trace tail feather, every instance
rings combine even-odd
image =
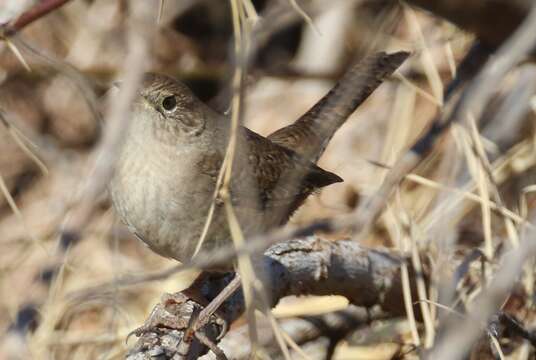
[[[280,129],[268,136],[271,141],[294,151],[315,163],[323,152],[336,131],[356,109],[360,104],[364,102],[373,91],[405,61],[410,53],[401,51],[391,54],[380,52],[365,58],[351,68],[327,94],[308,111],[295,122],[288,126]]]

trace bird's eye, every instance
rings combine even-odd
[[[169,97],[165,97],[162,102],[162,107],[167,111],[173,111],[176,107],[177,104],[175,96],[167,96]]]

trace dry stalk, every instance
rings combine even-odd
[[[37,4],[24,13],[20,16],[14,21],[4,25],[0,27],[0,37],[8,37],[13,35],[28,25],[42,17],[54,11],[69,1],[70,0],[42,0]]]

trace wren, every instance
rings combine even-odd
[[[110,187],[113,204],[120,217],[133,233],[158,254],[184,262],[192,259],[203,230],[215,193],[218,175],[224,159],[230,135],[230,119],[213,110],[201,101],[182,83],[164,75],[146,74],[132,109],[132,117],[119,154],[115,171]],[[315,165],[335,132],[365,99],[389,76],[395,71],[408,56],[406,52],[387,54],[382,52],[367,57],[351,68],[333,88],[315,105],[294,123],[264,137],[244,127],[239,127],[230,188],[230,198],[238,220],[245,237],[263,233],[286,222],[296,209],[300,207],[308,196],[320,188],[342,181],[340,177]],[[194,255],[208,257],[219,249],[230,244],[232,240],[224,207],[216,202],[211,222],[200,250]],[[231,264],[217,264],[217,268],[232,269]]]

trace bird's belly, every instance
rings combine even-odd
[[[126,172],[119,170],[111,182],[110,189],[114,206],[118,214],[131,231],[151,249],[162,256],[173,258],[181,262],[187,262],[193,257],[202,234],[212,201],[215,187],[215,180],[207,176],[197,176],[195,180],[182,177],[156,176],[153,171],[147,171],[142,168],[134,172],[131,166]],[[211,219],[210,226],[201,248],[196,256],[209,258],[224,247],[232,245],[232,238],[229,230],[227,213],[223,204],[216,204]],[[265,231],[264,215],[256,209],[235,207],[235,212],[239,220],[242,233],[247,237]],[[187,180],[187,190],[185,184]]]
[[[128,174],[119,170],[112,181],[110,188],[114,207],[123,221],[131,231],[154,251],[163,256],[173,258],[182,262],[189,260],[192,256],[201,233],[206,219],[215,185],[211,179],[200,177],[187,185],[183,182],[191,180],[180,176],[158,175],[152,171],[141,168],[136,171],[129,169]]]

